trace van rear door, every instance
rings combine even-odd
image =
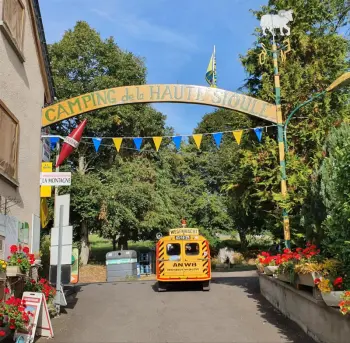
[[[187,276],[189,278],[204,278],[208,276],[205,270],[209,269],[203,264],[209,260],[203,254],[206,249],[206,245],[201,244],[204,242],[198,240],[194,241],[189,240],[183,242],[184,260],[184,276]]]
[[[160,278],[178,278],[183,276],[183,264],[181,259],[182,251],[182,246],[181,242],[163,241],[159,242],[158,251],[158,270]]]

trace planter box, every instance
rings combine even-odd
[[[342,293],[343,295],[343,291],[333,291],[329,293],[321,293],[323,299],[327,306],[335,307],[339,307],[338,303],[342,300],[341,297]]]
[[[21,271],[19,267],[17,266],[7,266],[6,273],[7,276],[11,277],[18,276],[16,275],[21,274]]]
[[[319,277],[320,277],[318,273],[312,272],[313,273],[303,274],[298,274],[297,280],[297,284],[303,285],[311,287],[315,287],[315,285],[314,280]]]
[[[260,274],[259,277],[261,293],[271,304],[288,318],[297,323],[303,330],[317,342],[328,343],[349,343],[350,331],[350,323],[349,316],[345,316],[340,313],[339,309],[327,306],[323,300],[319,301],[315,299],[312,295],[307,292],[295,289],[292,285],[282,282],[275,278],[269,277],[264,274]]]
[[[5,280],[6,278],[6,272],[4,271],[0,271],[0,280]]]
[[[264,269],[265,274],[270,276],[274,276],[272,275],[275,274],[278,268],[278,266],[265,266]]]
[[[291,275],[289,273],[286,273],[282,274],[277,274],[277,279],[282,281],[284,282],[291,283]]]

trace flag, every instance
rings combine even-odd
[[[205,78],[206,78],[207,83],[212,87],[216,87],[216,61],[215,50],[215,46],[208,66]]]
[[[217,132],[219,133],[213,133],[212,135],[214,139],[216,146],[219,148],[222,138],[223,134],[222,132]]]
[[[201,134],[196,134],[192,135],[192,136],[195,142],[198,149],[200,149],[200,147],[203,135]]]
[[[140,151],[143,139],[144,138],[138,137],[134,137],[136,138],[133,138],[134,143],[137,150]]]
[[[41,224],[42,228],[45,228],[47,225],[49,221],[48,205],[47,204],[46,198],[41,198],[40,216]]]
[[[116,148],[119,153],[121,146],[123,138],[113,138],[113,141]]]
[[[236,140],[237,144],[240,145],[241,140],[243,132],[243,130],[239,130],[241,131],[233,131],[233,135]]]
[[[155,145],[157,153],[158,151],[162,141],[162,137],[156,136],[158,137],[153,137],[153,141]]]
[[[261,128],[254,128],[254,131],[256,135],[259,142],[261,142],[263,129]]]
[[[100,145],[102,141],[102,138],[92,138],[93,143],[95,148],[95,151],[98,152]]]
[[[181,146],[181,144],[182,136],[174,136],[172,139],[175,145],[177,150],[179,150]]]

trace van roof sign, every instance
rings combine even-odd
[[[170,229],[169,231],[169,235],[173,236],[174,235],[199,235],[199,230],[195,228],[177,228],[175,229]]]

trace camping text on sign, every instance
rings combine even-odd
[[[71,184],[71,172],[50,172],[52,173],[46,172],[42,172],[40,175],[40,185],[45,186],[70,186]]]

